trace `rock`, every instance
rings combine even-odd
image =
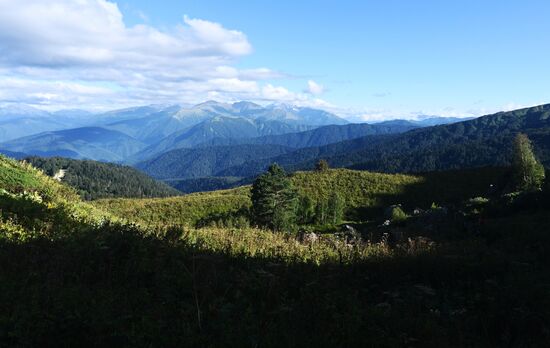
[[[310,244],[317,242],[319,239],[319,235],[313,232],[308,232],[302,231],[298,236],[298,240],[303,243]]]

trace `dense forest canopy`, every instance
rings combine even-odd
[[[131,167],[88,160],[78,160],[56,157],[49,158],[33,157],[28,157],[24,160],[42,170],[48,175],[53,176],[63,170],[64,174],[61,181],[72,187],[74,187],[84,199],[91,200],[100,198],[121,197],[133,197],[137,198],[152,197],[164,197],[177,195],[181,193],[173,188],[161,182],[156,181],[139,171]]]

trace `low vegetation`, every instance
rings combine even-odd
[[[300,202],[305,196],[314,211],[318,205],[327,205],[334,192],[338,193],[343,201],[343,219],[354,221],[365,221],[381,215],[387,207],[396,204],[403,204],[406,209],[422,208],[427,209],[434,203],[442,205],[457,204],[472,197],[485,196],[497,187],[505,185],[510,175],[508,168],[484,168],[480,169],[429,173],[418,175],[385,174],[343,169],[327,169],[323,171],[293,173],[290,177],[291,184],[296,188]],[[241,215],[252,207],[250,185],[234,189],[191,194],[178,197],[155,199],[109,199],[92,202],[95,206],[145,226],[180,225],[193,226],[200,220],[219,221],[225,213],[236,212]],[[314,212],[310,220],[314,218]]]
[[[92,204],[100,209],[111,212],[131,222],[146,226],[193,226],[205,218],[211,218],[215,216],[231,213],[237,213],[243,209],[248,210],[251,203],[250,198],[249,187],[243,187],[234,189],[201,193],[195,193],[178,197],[143,199],[103,199],[92,202]]]
[[[26,164],[0,157],[0,346],[70,346],[86,344],[101,346],[228,346],[246,347],[305,346],[449,347],[544,346],[550,339],[550,253],[550,214],[550,192],[540,189],[509,192],[516,170],[499,168],[414,175],[394,175],[326,168],[313,172],[301,172],[288,176],[277,166],[255,183],[253,194],[250,187],[166,198],[144,199],[108,199],[84,203],[74,190]],[[264,202],[266,207],[281,207],[280,215],[294,214],[296,229],[287,224],[255,226],[262,211],[251,202]],[[282,197],[293,204],[270,205]],[[282,189],[290,195],[278,196]]]

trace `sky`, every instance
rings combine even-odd
[[[479,0],[447,1],[425,0],[337,0],[219,1],[207,0],[0,0],[0,104],[24,104],[49,110],[72,108],[99,110],[150,104],[193,104],[208,100],[227,102],[249,100],[264,104],[275,102],[322,108],[353,120],[369,121],[396,118],[416,118],[426,115],[468,117],[550,102],[550,27],[547,19],[550,14],[550,0]]]

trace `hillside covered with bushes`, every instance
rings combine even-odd
[[[250,187],[166,198],[97,200],[91,205],[82,201],[74,189],[52,179],[30,165],[0,156],[0,271],[1,286],[0,341],[4,346],[75,345],[84,341],[101,346],[188,345],[211,346],[537,346],[549,340],[548,254],[550,197],[546,191],[504,194],[513,175],[506,167],[414,175],[396,175],[323,168],[315,172],[296,172],[288,181],[299,196],[318,204],[340,192],[345,202],[346,224],[324,225],[309,223],[296,232],[258,229],[250,219],[251,200]]]

